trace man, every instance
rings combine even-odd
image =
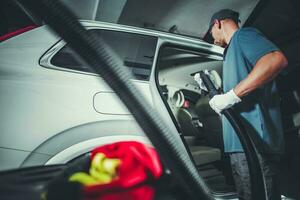
[[[256,139],[259,156],[266,184],[268,199],[276,200],[280,198],[280,190],[278,180],[278,167],[280,155],[283,154],[284,144],[279,105],[279,99],[274,79],[282,69],[286,67],[288,63],[286,58],[280,50],[271,42],[264,37],[262,33],[253,28],[238,28],[239,16],[237,12],[227,9],[223,9],[213,15],[210,22],[210,31],[215,44],[225,48],[224,54],[223,73],[223,86],[224,94],[214,96],[209,103],[212,109],[219,114],[225,109],[234,106],[235,111],[239,114],[246,125],[248,130]],[[224,145],[225,147],[225,152],[229,153],[234,178],[238,194],[241,199],[251,199],[250,178],[246,158],[243,149],[237,136],[231,125],[224,116],[222,116]]]

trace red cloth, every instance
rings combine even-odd
[[[139,185],[138,187],[134,187],[132,188],[119,190],[103,192],[96,195],[91,194],[86,196],[85,200],[153,200],[154,196],[154,189],[152,186],[146,185]]]
[[[137,189],[139,185],[155,180],[159,179],[163,172],[161,163],[157,154],[154,148],[150,147],[138,142],[132,141],[127,142],[119,142],[102,146],[95,149],[91,152],[91,159],[93,159],[96,153],[103,153],[109,158],[117,158],[121,160],[121,163],[118,169],[118,177],[109,184],[87,186],[83,189],[88,196],[97,194],[106,193],[110,191],[114,193],[115,195],[122,194],[127,191],[129,195],[134,195],[135,197],[134,199],[140,199],[136,196],[140,196],[142,200],[152,199],[153,193],[153,189],[148,186],[142,187],[141,185],[140,187],[145,189]],[[119,198],[108,198],[109,200],[116,199],[121,199]],[[147,190],[148,197],[144,195]],[[126,195],[123,195],[124,199],[131,199],[129,198],[125,198]],[[111,192],[110,196],[114,196]]]

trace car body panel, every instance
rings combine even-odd
[[[108,136],[101,136],[101,138],[96,138],[88,140],[81,142],[69,147],[58,153],[46,162],[47,165],[66,163],[71,160],[80,156],[87,152],[88,152],[95,148],[105,144],[123,141],[135,141],[143,143],[147,145],[152,146],[150,142],[146,137],[134,135],[123,135],[125,136],[120,135],[110,136],[112,135]]]
[[[2,115],[0,122],[1,132],[0,149],[14,149],[14,153],[19,155],[18,162],[8,166],[1,165],[0,169],[15,166],[30,166],[34,164],[44,164],[50,159],[54,162],[62,161],[63,157],[67,161],[90,149],[95,146],[86,146],[86,140],[103,141],[99,143],[104,144],[108,136],[145,137],[144,133],[137,126],[132,116],[101,77],[95,74],[61,68],[51,65],[51,58],[66,44],[45,25],[2,42],[0,46],[0,91],[1,95],[0,100]],[[159,94],[154,74],[156,62],[160,47],[165,44],[181,45],[205,51],[208,56],[221,57],[223,49],[196,39],[127,26],[106,23],[87,21],[81,21],[87,29],[111,30],[157,37],[158,40],[149,81],[131,80],[145,98],[145,101],[163,115],[163,119],[172,131],[178,132],[176,126],[170,117],[169,113]],[[98,98],[100,94],[109,94],[106,99]],[[70,149],[77,149],[72,156]]]
[[[35,153],[15,149],[1,148],[0,149],[0,156],[1,170],[7,170],[16,168],[22,165],[23,160],[25,160],[30,154],[32,157],[32,159],[30,163],[31,167],[33,165],[40,165],[50,159],[51,157],[50,155]]]

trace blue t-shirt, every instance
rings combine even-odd
[[[281,117],[279,106],[279,98],[275,82],[272,81],[258,89],[241,99],[243,101],[234,106],[234,110],[240,115],[249,133],[255,141],[260,152],[269,153],[283,153],[284,145]],[[258,60],[265,55],[273,51],[279,51],[279,49],[271,42],[265,38],[261,32],[253,28],[242,28],[235,32],[227,48],[224,53],[223,74],[223,87],[224,93],[227,92],[233,88],[241,81],[246,78],[253,68]],[[240,142],[234,130],[228,120],[223,116],[222,120],[223,124],[223,133],[225,152],[243,152]]]

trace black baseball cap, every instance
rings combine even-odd
[[[230,9],[223,9],[213,14],[210,21],[209,26],[208,32],[210,32],[211,29],[214,24],[215,20],[218,20],[231,19],[235,21],[237,24],[240,20],[239,19],[239,13]]]

